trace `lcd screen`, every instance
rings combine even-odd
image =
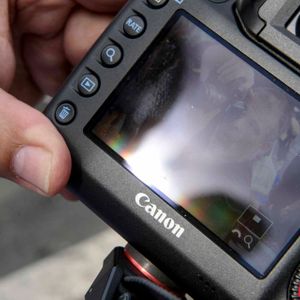
[[[298,101],[285,90],[283,85],[277,82],[247,58],[200,23],[184,13],[176,15],[103,107],[92,124],[92,134],[98,143],[114,152],[122,164],[126,168],[177,210],[186,214],[194,225],[213,233],[226,251],[259,277],[265,276],[291,243],[298,236],[300,203],[300,106]]]

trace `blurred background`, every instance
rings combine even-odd
[[[126,244],[123,240],[80,202],[69,202],[58,196],[52,199],[47,199],[25,190],[5,180],[0,179],[0,300],[7,300],[49,300],[77,300],[82,299],[100,270],[104,259],[114,247]]]

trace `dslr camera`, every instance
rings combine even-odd
[[[300,299],[300,84],[300,0],[133,0],[128,2],[69,78],[45,112],[67,141],[73,158],[73,169],[69,187],[93,211],[119,233],[133,246],[196,299],[239,299],[259,300]]]

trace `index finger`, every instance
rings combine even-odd
[[[119,10],[123,4],[124,5],[127,1],[125,0],[80,0],[76,0],[77,3],[86,8],[95,12],[108,13],[113,13]]]
[[[0,6],[0,60],[2,63],[0,70],[0,88],[9,88],[13,79],[14,75],[15,67],[15,61],[11,34],[10,29],[10,25],[9,2],[7,1],[1,1]]]

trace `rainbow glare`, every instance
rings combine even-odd
[[[128,149],[128,137],[124,134],[119,134],[118,136],[114,137],[107,141],[106,141],[109,147],[110,147],[117,153],[125,159],[127,158],[127,157],[130,153]]]
[[[205,218],[204,207],[202,207],[198,204],[200,203],[196,203],[190,199],[189,199],[186,197],[181,197],[177,200],[177,204],[184,208],[192,215],[199,220],[203,220]]]

